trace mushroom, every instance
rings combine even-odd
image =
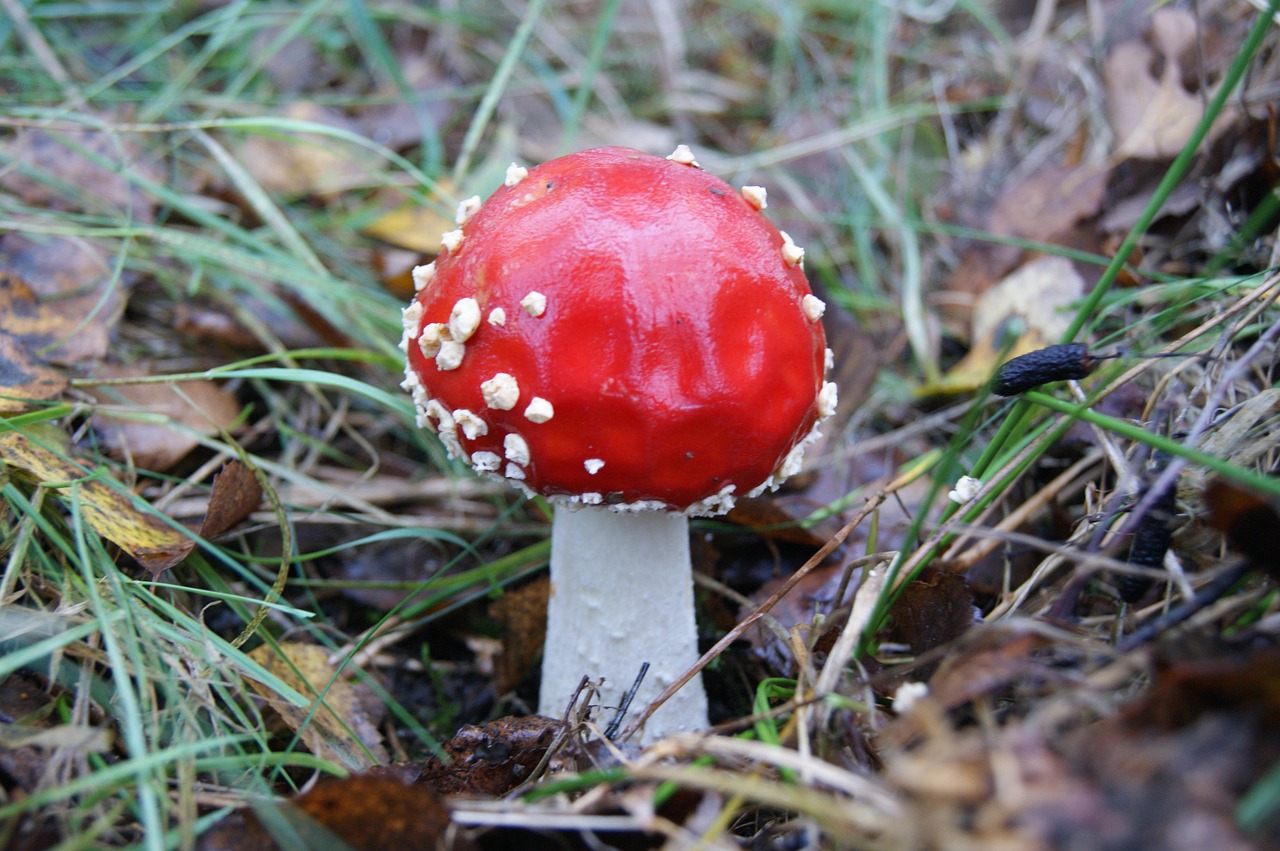
[[[703,171],[683,146],[672,159],[612,146],[578,152],[527,170],[512,168],[504,185],[469,215],[433,265],[415,270],[422,287],[404,314],[407,388],[414,396],[421,426],[434,429],[452,456],[553,504],[550,599],[539,712],[561,717],[584,674],[603,681],[603,704],[616,706],[646,661],[650,666],[635,703],[643,707],[698,659],[687,518],[728,512],[737,497],[771,490],[799,468],[804,448],[818,438],[818,424],[834,410],[835,387],[824,380],[830,358],[821,324],[822,303],[809,291],[798,247],[765,219],[758,187],[743,194]],[[700,678],[693,679],[648,719],[641,741],[707,726],[707,702]]]

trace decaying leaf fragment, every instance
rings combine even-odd
[[[32,402],[54,399],[68,387],[68,380],[62,373],[41,363],[32,356],[29,350],[11,335],[0,332],[0,414],[20,412],[30,408]]]
[[[63,448],[64,434],[50,426],[33,426],[21,432],[11,431],[0,433],[0,461],[24,471],[43,484],[56,483],[51,491],[69,506],[77,495],[83,518],[95,532],[119,546],[153,574],[157,575],[177,564],[194,548],[194,541],[190,536],[168,524],[155,513],[139,507],[121,487],[108,484],[102,470],[91,471],[72,460]]]
[[[348,672],[341,672],[329,661],[330,651],[320,646],[299,642],[287,642],[279,645],[279,652],[271,645],[262,645],[249,654],[252,658],[297,691],[305,695],[324,695],[321,707],[297,707],[280,697],[266,685],[250,680],[251,685],[271,706],[292,730],[298,732],[307,748],[317,756],[358,770],[385,763],[389,758],[376,725],[366,709],[357,683],[353,682]]]

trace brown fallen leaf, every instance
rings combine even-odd
[[[500,797],[527,780],[546,754],[564,725],[560,720],[540,716],[509,716],[481,725],[465,725],[443,746],[444,756],[428,759],[421,767],[417,782],[442,795],[465,795],[483,797]]]
[[[489,613],[502,627],[501,649],[494,667],[494,689],[500,696],[515,688],[524,677],[535,660],[540,657],[545,639],[546,631],[547,603],[550,591],[550,581],[544,576],[517,588],[507,591],[490,605]]]
[[[115,384],[91,386],[86,389],[101,406],[93,414],[92,421],[110,455],[128,461],[138,468],[158,472],[170,469],[197,446],[201,435],[213,435],[233,427],[242,409],[234,395],[214,381],[190,380],[170,383]],[[149,376],[153,372],[144,363],[126,367],[102,365],[94,371],[94,378],[106,380]],[[118,406],[119,414],[112,411]]]
[[[1125,41],[1114,46],[1104,63],[1104,78],[1108,99],[1108,110],[1118,143],[1115,155],[1120,158],[1161,159],[1174,157],[1187,142],[1203,114],[1206,95],[1189,92],[1184,86],[1179,57],[1197,38],[1197,23],[1191,11],[1166,5],[1152,13],[1152,46],[1141,40]],[[1234,118],[1229,110],[1215,125],[1219,130]],[[1164,69],[1157,77],[1153,70],[1160,61]]]
[[[240,460],[232,460],[213,478],[208,507],[199,531],[200,537],[208,539],[215,537],[232,528],[250,516],[261,504],[263,493],[262,488],[253,472]]]
[[[179,563],[195,546],[190,536],[168,524],[155,513],[139,507],[123,489],[106,484],[104,471],[87,469],[71,459],[65,449],[65,435],[53,426],[39,423],[19,431],[0,432],[0,461],[24,471],[45,486],[56,484],[50,490],[69,506],[77,496],[83,517],[90,527],[100,535],[118,545],[155,576]]]
[[[111,332],[122,315],[125,301],[121,286],[103,252],[86,242],[63,238],[50,238],[40,241],[15,232],[0,235],[0,329],[17,337],[36,355],[55,363],[80,367],[100,360],[108,350]]]
[[[33,407],[32,403],[54,399],[68,387],[68,380],[62,373],[43,364],[33,357],[29,350],[10,334],[0,332],[0,414],[21,412]]]
[[[233,813],[201,837],[196,847],[201,851],[277,851],[300,839],[312,849],[342,847],[358,851],[426,851],[439,848],[450,825],[450,812],[438,796],[425,787],[412,785],[389,774],[320,779],[312,789],[291,800],[263,806],[257,810],[272,816],[265,820],[247,808]],[[471,844],[461,839],[447,846],[456,851],[465,851]]]
[[[365,687],[354,681],[350,670],[339,672],[329,660],[331,651],[321,646],[299,642],[287,642],[279,645],[279,649],[265,644],[252,651],[249,656],[303,695],[324,695],[321,707],[298,707],[281,698],[265,684],[250,680],[250,684],[280,716],[290,729],[300,734],[302,741],[313,754],[334,763],[358,770],[385,763],[389,758],[374,720],[366,709]]]
[[[366,150],[328,136],[311,133],[298,133],[290,135],[252,135],[238,146],[239,159],[252,176],[268,191],[291,197],[311,195],[329,195],[372,184],[380,158],[369,156]],[[284,108],[282,118],[330,126],[359,134],[359,127],[339,111],[313,102],[293,101]]]

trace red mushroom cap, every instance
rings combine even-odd
[[[733,497],[775,485],[797,468],[803,445],[816,437],[816,425],[834,406],[834,385],[823,384],[827,353],[821,322],[822,303],[813,297],[800,266],[801,251],[761,215],[762,191],[741,193],[695,166],[685,148],[666,159],[612,146],[564,156],[526,172],[513,166],[506,183],[482,205],[463,203],[460,230],[447,234],[438,261],[415,271],[422,288],[405,313],[406,382],[420,408],[420,422],[437,430],[453,455],[467,459],[481,473],[505,477],[533,492],[574,502],[712,513],[729,508]]]

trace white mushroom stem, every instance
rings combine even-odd
[[[650,668],[632,703],[628,719],[633,718],[698,658],[687,519],[685,515],[650,511],[617,513],[601,508],[559,509],[552,526],[551,587],[539,709],[540,714],[561,718],[582,677],[605,678],[597,719],[607,724],[645,661]],[[706,697],[700,675],[689,682],[651,716],[639,738],[644,745],[670,734],[705,729],[708,725]]]

